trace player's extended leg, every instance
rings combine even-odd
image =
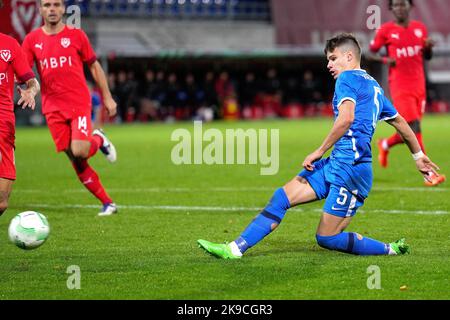
[[[351,221],[351,217],[345,217],[343,218],[323,212],[316,234],[316,239],[319,245],[327,249],[360,255],[385,255],[389,253],[389,245],[369,238],[363,237],[356,233],[343,232],[343,231]]]
[[[12,188],[14,181],[8,179],[0,178],[0,216],[7,210],[8,206],[8,201]]]
[[[354,195],[344,188],[340,188],[339,193],[337,193],[337,189],[332,186],[325,205],[327,211],[333,212],[333,214],[323,212],[316,234],[317,243],[324,248],[357,255],[392,255],[409,253],[409,246],[402,239],[396,242],[389,244],[365,237],[357,233],[351,232],[343,232],[350,223],[353,215],[356,213],[357,208],[361,206],[363,202]]]
[[[407,91],[400,88],[395,89],[391,88],[391,92],[394,105],[398,111],[400,115],[402,115],[411,126],[411,122],[415,122],[415,119],[419,119],[418,104],[417,98],[413,92]],[[399,144],[403,144],[403,140],[398,133],[394,133],[392,136],[386,139],[382,139],[378,140],[378,159],[381,167],[386,168],[388,165],[388,160],[389,150],[393,147]]]
[[[285,215],[288,209],[302,203],[305,203],[313,201],[317,199],[316,194],[307,181],[308,180],[298,176],[294,178],[283,187],[276,190],[267,206],[255,218],[238,238],[231,245],[236,245],[241,254],[258,243],[266,236],[278,227]]]
[[[393,134],[390,138],[378,140],[377,144],[378,148],[378,160],[380,164],[381,167],[386,168],[388,165],[388,157],[390,148],[398,144],[403,143],[403,138],[402,140],[401,136],[396,133],[397,134]]]
[[[88,141],[80,140],[73,140],[71,143],[71,148],[66,152],[75,170],[80,181],[96,198],[100,200],[103,205],[103,210],[98,215],[109,215],[117,212],[117,209],[114,203],[105,190],[97,174],[89,164],[87,158],[95,153],[92,146],[93,144]],[[95,148],[98,150],[98,146]]]
[[[277,189],[274,193],[269,203],[254,219],[237,239],[229,244],[218,244],[203,240],[198,240],[199,245],[209,253],[220,258],[229,259],[233,259],[240,258],[244,252],[258,243],[279,226],[288,209],[296,205],[313,201],[317,199],[316,194],[305,178],[297,176],[288,183],[282,188]]]

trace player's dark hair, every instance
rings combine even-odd
[[[361,47],[358,41],[353,34],[347,33],[342,33],[338,35],[328,40],[327,39],[326,45],[324,50],[325,54],[325,56],[328,52],[332,52],[337,48],[346,45],[351,45],[358,51],[354,53],[356,53],[359,59],[361,56]]]
[[[66,4],[66,2],[65,4],[66,0],[61,0],[63,6],[67,5]],[[39,5],[42,6],[42,0],[39,0]]]
[[[389,0],[389,10],[392,10],[393,4],[393,0]],[[413,1],[414,0],[408,0],[408,1],[410,4],[410,6],[414,6]]]
[[[3,6],[3,0],[0,0],[0,8],[4,7]]]

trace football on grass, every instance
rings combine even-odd
[[[38,248],[40,246],[47,240],[50,230],[49,224],[46,217],[40,213],[32,211],[26,211],[18,214],[11,220],[8,231],[10,240],[18,247],[25,250]]]

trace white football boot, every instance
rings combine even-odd
[[[102,211],[98,213],[98,216],[109,216],[117,213],[118,211],[117,206],[113,203],[108,204],[104,205]]]
[[[114,146],[101,129],[96,129],[93,131],[93,135],[97,135],[101,137],[103,140],[103,144],[104,145],[100,146],[100,151],[104,154],[106,158],[109,162],[113,163],[117,161],[117,154],[116,150]]]

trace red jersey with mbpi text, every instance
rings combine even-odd
[[[36,63],[39,74],[40,73],[43,110],[44,114],[57,111],[73,113],[81,110],[90,110],[91,106],[91,99],[84,73],[83,64],[86,63],[89,65],[95,62],[97,58],[86,34],[80,29],[65,26],[63,30],[54,35],[49,35],[44,32],[42,28],[37,29],[27,35],[23,43],[23,48],[28,58],[30,65]]]
[[[399,25],[394,22],[384,23],[377,32],[375,37],[370,46],[371,52],[378,52],[382,47],[386,47],[388,56],[396,60],[396,65],[389,68],[389,83],[391,90],[401,89],[405,90],[419,90],[424,91],[425,87],[423,52],[425,41],[428,36],[426,27],[423,23],[413,20],[405,27]]]

